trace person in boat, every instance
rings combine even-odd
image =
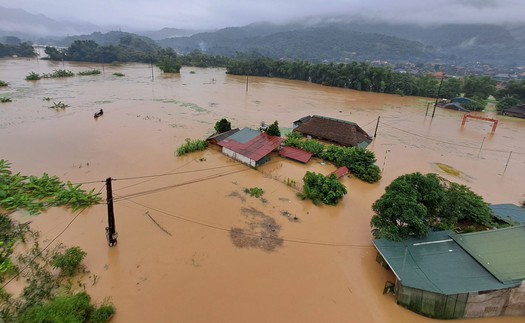
[[[97,118],[103,115],[103,109],[100,109],[100,111],[96,112],[94,115],[95,118]]]

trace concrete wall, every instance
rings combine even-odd
[[[505,289],[489,292],[471,293],[470,292],[465,311],[465,318],[504,316],[525,316],[525,282],[524,282],[518,287],[509,289]]]
[[[508,303],[504,311],[503,315],[510,316],[525,316],[525,281],[522,281],[521,285],[517,288],[512,289],[509,295]]]

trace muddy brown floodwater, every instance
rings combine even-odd
[[[489,203],[518,203],[525,194],[525,162],[524,147],[525,121],[497,116],[500,121],[496,134],[490,135],[491,124],[473,120],[461,127],[461,112],[438,109],[433,119],[425,115],[428,99],[352,91],[287,80],[250,77],[246,94],[246,77],[226,75],[224,69],[183,68],[180,75],[167,77],[155,69],[143,64],[105,66],[102,75],[28,81],[23,80],[30,71],[41,73],[63,68],[77,72],[103,66],[91,64],[58,63],[19,59],[0,60],[0,79],[10,83],[10,87],[0,89],[0,95],[10,95],[14,102],[0,104],[0,157],[11,161],[13,171],[37,175],[46,172],[74,182],[96,182],[85,186],[101,191],[106,177],[113,177],[118,245],[110,249],[105,239],[106,205],[97,205],[82,213],[55,241],[79,246],[88,253],[85,264],[93,276],[83,278],[87,290],[99,303],[109,296],[118,310],[113,322],[432,322],[397,305],[393,296],[382,294],[384,283],[395,278],[376,262],[370,231],[371,206],[393,179],[408,172],[442,172],[434,163],[446,164],[462,172],[459,176],[442,175],[452,180],[469,186]],[[328,174],[335,168],[313,159],[306,166],[274,156],[270,162],[257,170],[240,165],[213,149],[180,157],[175,157],[175,150],[187,138],[204,138],[213,132],[214,122],[225,116],[235,127],[257,127],[261,121],[272,122],[277,119],[282,128],[291,127],[292,122],[308,114],[317,114],[354,121],[373,134],[377,117],[381,117],[377,137],[369,147],[376,155],[384,176],[379,184],[366,184],[354,178],[342,179],[349,192],[337,207],[315,206],[310,202],[299,200],[295,195],[307,170]],[[14,215],[42,232],[43,239],[54,239],[68,224],[74,215],[56,207],[34,218],[20,212]],[[523,322],[524,318],[489,318],[468,322]],[[254,187],[265,189],[262,199],[248,196],[243,189]],[[61,101],[71,106],[60,112],[48,108],[52,102]],[[103,117],[94,120],[93,112],[104,109]],[[19,281],[8,286],[11,291],[17,291]],[[297,183],[296,189],[285,184],[292,181]],[[124,73],[124,77],[113,76],[114,72]]]

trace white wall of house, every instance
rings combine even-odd
[[[230,149],[223,147],[222,152],[226,155],[232,158],[250,166],[255,167],[256,165],[256,161],[249,158],[243,155],[237,153]]]

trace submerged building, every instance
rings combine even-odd
[[[270,159],[268,155],[279,148],[284,139],[279,137],[269,135],[249,128],[244,128],[238,131],[216,143],[221,147],[224,154],[247,165],[254,167],[260,166]]]
[[[382,239],[372,240],[378,252],[377,261],[394,273],[397,281],[387,283],[386,289],[391,288],[398,304],[428,317],[444,319],[501,316],[520,316],[525,315],[525,233],[525,225],[521,225],[502,229],[462,234],[457,234],[450,231],[431,232],[425,238],[404,240],[399,242]]]
[[[315,115],[311,116],[307,116],[293,122],[293,131],[300,133],[305,136],[333,143],[339,145],[349,147],[358,147],[365,148],[372,142],[372,137],[369,135],[360,127],[355,123],[348,121],[322,116]]]

